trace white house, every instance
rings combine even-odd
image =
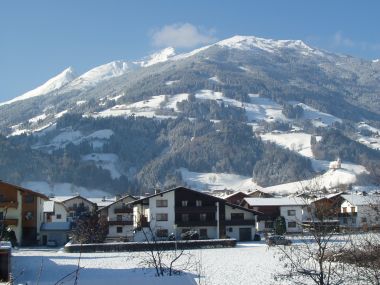
[[[73,221],[82,215],[88,213],[94,212],[96,209],[96,204],[85,198],[79,195],[74,195],[76,196],[58,196],[50,198],[50,200],[56,201],[62,203],[66,208],[68,213],[68,217],[67,220],[69,221]]]
[[[340,221],[342,227],[355,228],[362,228],[366,229],[375,227],[376,228],[380,228],[380,195],[365,195],[367,196],[352,194],[350,195],[343,195],[341,196],[344,200],[341,206]]]
[[[274,222],[277,217],[281,216],[285,218],[287,232],[291,233],[296,232],[302,232],[302,225],[303,221],[307,220],[309,216],[308,207],[307,208],[308,203],[305,199],[297,197],[276,197],[274,198],[244,198],[242,205],[247,208],[263,213],[263,215],[259,216],[256,227],[257,231],[272,231],[274,227]]]
[[[160,192],[133,202],[134,207],[133,210],[135,234],[134,239],[138,241],[154,238],[166,240],[169,235],[173,233],[177,239],[181,239],[181,234],[190,231],[197,231],[201,239],[231,237],[241,240],[252,240],[255,233],[255,225],[257,212],[252,210],[246,209],[240,206],[231,204],[220,198],[182,187]]]
[[[133,240],[133,205],[129,203],[137,200],[133,196],[127,195],[108,205],[103,207],[99,211],[100,215],[106,218],[108,222],[108,232],[107,239],[116,240]]]
[[[49,245],[53,244],[58,245],[64,245],[69,239],[69,234],[71,230],[71,223],[68,219],[68,212],[66,207],[63,203],[55,201],[50,200],[44,202],[43,208],[44,214],[43,222],[41,226],[41,237],[42,235],[41,244],[44,245]]]

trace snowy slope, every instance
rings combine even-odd
[[[71,82],[76,78],[75,74],[72,68],[70,67],[54,77],[50,79],[42,85],[26,93],[11,100],[1,103],[0,102],[0,106],[13,103],[19,101],[25,100],[31,98],[40,96],[51,92],[57,90]]]
[[[89,87],[94,86],[99,83],[108,79],[120,76],[126,73],[129,69],[129,63],[122,61],[114,61],[109,63],[96,67],[88,71],[77,78],[67,87],[75,89],[81,89]]]
[[[142,61],[140,61],[134,62],[137,64],[143,67],[145,67],[150,66],[155,64],[160,63],[167,61],[176,55],[174,48],[170,47],[168,47],[158,52],[154,53]]]
[[[190,188],[198,190],[216,190],[231,189],[237,191],[244,191],[251,190],[259,189],[263,188],[259,186],[249,177],[239,175],[223,173],[202,173],[192,172],[184,168],[180,169],[183,181],[187,184]]]

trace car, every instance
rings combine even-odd
[[[267,239],[267,243],[269,246],[278,245],[291,245],[292,243],[292,241],[288,239],[287,239],[283,236],[279,235],[275,235],[273,236],[272,236]]]
[[[184,240],[197,240],[199,239],[199,235],[197,231],[190,230],[190,231],[185,232],[181,234],[181,239]]]

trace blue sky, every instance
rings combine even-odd
[[[236,0],[232,1],[214,0],[171,1],[167,0],[138,1],[58,0],[0,0],[0,102],[15,97],[43,83],[69,66],[73,67],[80,74],[95,66],[115,60],[136,60],[171,44],[180,50],[187,50],[239,34],[278,39],[301,39],[311,46],[368,59],[380,58],[380,16],[380,1],[327,1],[322,0],[316,1],[283,0],[273,1]]]

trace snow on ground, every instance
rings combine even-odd
[[[296,152],[303,156],[311,158],[314,156],[311,149],[311,139],[312,135],[305,133],[288,133],[278,134],[269,133],[261,135],[262,140],[266,141],[270,141],[275,143],[283,147]],[[321,138],[321,136],[317,136],[316,138],[318,142]]]
[[[160,285],[197,284],[199,270],[202,274],[201,284],[216,285],[247,284],[258,284],[267,285],[276,283],[271,276],[279,270],[279,261],[274,256],[275,249],[267,248],[263,242],[240,243],[234,248],[190,250],[193,260],[200,262],[200,270],[191,269],[187,275],[159,278],[154,276],[154,271],[150,269],[142,269],[141,262],[144,253],[132,252],[90,253],[82,253],[80,263],[81,268],[77,284],[123,284]],[[13,269],[17,284],[32,281],[27,284],[36,284],[37,277],[42,268],[39,284],[52,284],[65,275],[76,270],[78,262],[79,253],[67,253],[41,248],[39,249],[21,249],[13,251]]]
[[[179,82],[181,81],[179,80],[174,80],[170,81],[167,81],[166,80],[165,85],[170,86]]]
[[[317,187],[321,189],[324,187],[327,189],[332,189],[337,187],[343,184],[345,185],[354,184],[357,182],[357,175],[362,174],[368,174],[367,170],[362,166],[348,163],[343,163],[341,169],[337,169],[335,170],[331,169],[327,171],[323,174],[312,179],[294,182],[272,186],[264,188],[266,192],[279,194],[283,195],[295,193],[304,191],[306,187],[312,188],[313,187]]]
[[[36,123],[41,120],[44,120],[47,116],[46,114],[43,114],[36,116],[28,120],[28,122],[32,123]]]
[[[364,122],[361,122],[357,124],[357,128],[360,130],[367,130],[373,133],[371,136],[366,136],[359,133],[358,134],[357,140],[358,142],[363,144],[370,148],[377,150],[380,150],[380,130],[369,125]]]
[[[177,103],[180,102],[187,100],[189,95],[188,93],[180,93],[182,94],[177,94],[172,96],[168,96],[168,102],[165,106],[166,108],[170,108],[173,109],[178,112]]]
[[[90,189],[83,187],[79,187],[74,185],[70,183],[57,183],[51,184],[47,182],[43,181],[27,181],[21,183],[21,186],[34,191],[40,193],[44,194],[48,196],[52,194],[55,196],[68,196],[80,194],[81,196],[88,197],[92,197],[96,198],[99,197],[109,196],[109,193],[96,189]]]
[[[82,155],[82,160],[87,161],[94,161],[97,166],[105,170],[109,171],[112,178],[112,179],[116,179],[122,176],[117,166],[118,166],[119,157],[115,154],[109,153],[93,153],[83,156]]]
[[[70,130],[62,132],[52,139],[49,144],[42,145],[40,144],[33,145],[32,148],[37,149],[44,149],[48,150],[61,148],[70,143],[77,145],[84,141],[88,141],[93,145],[94,149],[98,149],[102,148],[103,144],[114,134],[112,130],[108,129],[102,129],[104,130],[99,130],[92,133],[86,136],[79,131],[72,131]]]
[[[342,120],[332,115],[322,112],[319,111],[305,104],[297,102],[293,102],[294,104],[302,107],[304,111],[303,113],[303,117],[302,118],[307,120],[311,120],[313,124],[317,127],[322,127],[329,126],[335,122],[342,122]]]
[[[183,181],[187,184],[190,188],[198,190],[215,190],[232,189],[238,191],[244,191],[251,190],[260,189],[262,188],[252,181],[252,178],[244,176],[232,174],[222,173],[202,173],[192,172],[184,168],[180,169]]]
[[[213,81],[217,83],[222,83],[222,81],[217,77],[219,76],[214,75],[216,76],[214,76],[208,79],[211,81]]]

